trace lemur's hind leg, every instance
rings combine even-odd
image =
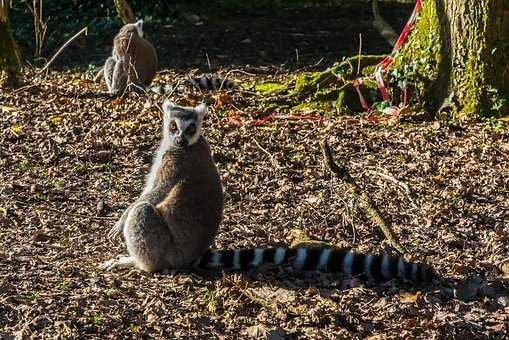
[[[124,67],[124,62],[120,60],[116,60],[112,57],[110,57],[105,61],[104,72],[104,76],[109,93],[113,95],[118,95],[122,93],[126,87],[127,83],[127,76]]]
[[[123,60],[117,60],[114,68],[112,78],[112,82],[111,84],[112,88],[110,92],[110,94],[117,95],[121,95],[125,89],[127,85],[127,74],[125,70],[125,65]]]
[[[136,267],[145,271],[151,272],[158,271],[168,268],[170,264],[167,261],[167,254],[175,251],[174,240],[172,235],[164,219],[154,206],[147,201],[138,201],[128,208],[117,224],[110,230],[110,235],[114,236],[119,230],[123,230],[124,237],[128,250],[130,256],[110,260],[102,264],[100,268],[109,270],[118,267]]]
[[[169,264],[166,259],[167,254],[175,250],[174,238],[165,220],[154,206],[149,201],[139,201],[133,205],[128,214],[123,230],[125,240],[129,253],[136,260],[136,267],[149,272],[159,271],[168,268]]]
[[[116,62],[113,57],[108,57],[103,68],[103,73],[104,77],[108,90],[110,94],[112,90],[112,84],[113,74]]]

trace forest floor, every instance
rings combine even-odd
[[[236,93],[187,91],[173,94],[171,99],[184,105],[204,100],[210,105],[203,132],[213,151],[225,192],[224,219],[213,245],[216,249],[289,245],[306,235],[312,239],[365,252],[391,251],[390,247],[361,209],[353,193],[324,166],[319,142],[328,141],[338,161],[347,166],[352,176],[370,195],[394,229],[400,242],[418,259],[429,263],[438,273],[457,282],[456,288],[436,282],[428,287],[415,288],[398,281],[377,285],[355,279],[322,274],[300,274],[284,268],[249,273],[203,276],[190,272],[143,273],[137,270],[100,271],[99,263],[127,252],[122,242],[111,244],[105,236],[122,211],[138,196],[160,136],[161,115],[158,107],[163,100],[160,95],[129,93],[118,99],[109,98],[104,84],[92,82],[93,72],[57,69],[44,77],[31,68],[25,70],[26,86],[16,91],[0,88],[0,331],[0,338],[52,337],[111,338],[136,337],[191,338],[371,338],[505,338],[509,333],[509,291],[500,265],[509,257],[509,128],[500,121],[427,122],[412,114],[397,121],[368,119],[367,115],[339,116],[315,111],[295,112],[249,90],[249,83],[275,80],[286,81],[305,70],[326,68],[331,62],[318,62],[322,56],[343,54],[329,48],[337,40],[347,55],[356,54],[357,32],[364,32],[368,53],[388,51],[371,27],[369,6],[328,12],[327,23],[320,23],[318,14],[312,17],[316,24],[305,27],[297,13],[286,13],[284,22],[279,16],[259,15],[266,22],[258,27],[280,28],[282,44],[292,45],[291,34],[305,31],[308,36],[296,35],[295,44],[309,43],[309,59],[292,60],[295,49],[270,50],[273,36],[253,29],[252,35],[234,37],[234,42],[221,45],[220,52],[208,53],[212,66],[246,88]],[[224,36],[224,30],[213,31],[226,21],[198,24],[193,46],[193,35],[178,37],[173,49],[163,36],[159,42],[169,54],[159,53],[165,70],[156,77],[155,83],[175,82],[206,70],[200,43],[214,45],[214,37]],[[228,19],[240,28],[247,18],[231,14]],[[323,46],[318,43],[324,27],[330,27]],[[393,25],[402,24],[406,15],[394,15]],[[339,26],[348,21],[355,30],[341,30]],[[250,54],[241,47],[253,43]],[[289,32],[292,23],[302,31]],[[78,60],[79,52],[66,60]],[[408,8],[400,7],[401,13],[409,13]]]

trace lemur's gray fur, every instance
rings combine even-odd
[[[205,253],[216,234],[222,217],[223,205],[223,193],[220,179],[211,155],[210,147],[201,133],[202,120],[206,114],[206,105],[202,104],[194,108],[176,106],[165,100],[163,104],[164,117],[163,122],[163,137],[155,156],[141,196],[125,211],[118,222],[113,226],[108,235],[111,241],[123,232],[129,255],[107,261],[100,266],[104,269],[112,269],[119,266],[135,267],[150,272],[160,271],[169,268],[174,269],[190,267],[194,261]]]
[[[122,94],[128,84],[131,83],[144,87],[149,85],[154,77],[157,70],[158,59],[154,46],[148,40],[143,37],[142,19],[133,24],[127,24],[122,27],[119,32],[114,38],[112,56],[106,60],[104,68],[104,76],[109,94],[116,95]]]

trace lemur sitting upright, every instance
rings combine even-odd
[[[157,70],[158,62],[156,51],[154,47],[148,40],[143,37],[142,19],[133,24],[127,24],[123,26],[113,40],[113,45],[112,56],[106,60],[104,68],[104,76],[109,93],[113,95],[117,95],[122,94],[128,84],[131,83],[144,87],[149,85],[153,79]]]

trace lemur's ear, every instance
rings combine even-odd
[[[207,112],[207,107],[205,103],[202,103],[200,104],[193,109],[197,112],[197,113],[200,119],[203,119]]]
[[[165,113],[170,113],[175,106],[175,104],[168,100],[165,100],[162,105],[162,108]]]
[[[143,20],[139,20],[135,22],[134,25],[136,28],[138,32],[138,35],[141,37],[143,37]]]

